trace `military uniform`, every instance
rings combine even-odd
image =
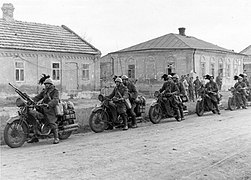
[[[247,102],[245,90],[241,88],[245,88],[246,86],[245,82],[241,81],[240,83],[239,81],[235,83],[234,88],[236,89],[237,93],[236,92],[237,104],[237,108],[240,108],[240,106],[244,108],[246,108],[246,102]]]
[[[168,95],[168,93],[172,93],[177,92],[178,94],[178,90],[179,91],[177,86],[176,85],[172,80],[169,80],[165,82],[164,83],[162,87],[159,91],[161,94],[163,91],[165,96],[166,94],[168,101],[168,102],[175,112],[177,116],[177,119],[181,118],[180,117],[180,113],[179,111],[177,99],[173,96]],[[166,106],[167,108],[167,105]]]
[[[214,111],[213,105],[218,113],[219,115],[220,113],[218,106],[219,101],[217,93],[218,93],[218,87],[216,83],[217,82],[211,81],[210,80],[207,84],[206,82],[205,89],[207,93],[210,98],[211,99],[207,98],[206,97],[207,104],[212,107],[209,108]]]
[[[111,94],[107,96],[108,98],[113,99],[111,98],[115,99],[118,99],[122,98],[125,99],[129,98],[128,93],[128,88],[122,84],[122,79],[120,85],[115,87]],[[120,114],[123,120],[124,126],[124,130],[127,130],[128,128],[127,117],[126,113],[127,109],[126,105],[124,101],[117,101],[115,100],[114,102],[116,105],[118,114]]]

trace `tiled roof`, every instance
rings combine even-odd
[[[251,55],[251,45],[249,45],[249,46],[240,52],[242,54]]]
[[[136,51],[147,50],[176,49],[198,49],[209,50],[224,51],[233,52],[229,50],[218,46],[190,36],[182,36],[184,35],[170,33],[170,34],[165,35],[148,41],[138,44],[134,46],[117,51],[117,52],[121,52]]]
[[[25,50],[33,50],[46,51],[59,52],[78,53],[99,54],[100,51],[88,43],[67,27],[63,25],[59,26],[37,23],[25,22],[19,21],[13,20],[15,21],[7,21],[0,18],[0,48],[7,48]]]

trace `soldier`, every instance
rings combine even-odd
[[[58,104],[59,100],[59,92],[55,87],[53,84],[52,80],[50,78],[46,78],[44,82],[45,88],[36,96],[32,99],[36,102],[42,100],[42,103],[47,104],[48,104],[48,107],[44,107],[43,110],[43,114],[45,115],[45,119],[50,126],[52,130],[54,136],[54,140],[53,144],[58,144],[59,142],[58,132],[58,128],[56,123],[57,119],[55,111],[55,106]],[[38,142],[38,138],[35,136],[30,140],[29,139],[28,143]]]
[[[128,112],[129,114],[132,118],[132,128],[137,128],[136,115],[134,111],[134,110],[136,106],[136,105],[135,101],[138,95],[138,93],[134,84],[130,81],[129,80],[127,76],[125,75],[123,75],[122,78],[123,84],[128,88],[128,92],[129,98],[131,104],[131,108],[128,109]]]
[[[129,98],[128,97],[128,88],[125,86],[124,86],[121,78],[116,78],[115,80],[116,86],[110,95],[107,96],[108,98],[113,99],[115,104],[116,104],[117,108],[118,115],[119,113],[121,117],[122,117],[124,126],[123,129],[124,130],[128,130],[128,125],[126,112],[127,108],[125,103],[125,99]]]
[[[238,81],[235,83],[234,88],[236,89],[237,93],[236,92],[237,102],[238,102],[237,105],[238,105],[237,108],[238,110],[240,107],[240,105],[243,109],[247,109],[246,104],[246,95],[245,91],[246,85],[244,81],[243,83],[243,78],[240,76],[238,76]]]
[[[200,86],[201,88],[201,83],[198,76],[196,76],[196,80],[193,82],[195,90],[195,95],[197,100],[198,99],[198,95],[199,97],[198,93]]]
[[[170,105],[174,110],[176,114],[176,117],[177,121],[180,121],[180,112],[179,110],[177,101],[173,95],[175,95],[179,93],[179,92],[178,88],[174,82],[173,83],[172,76],[170,75],[167,76],[167,81],[165,81],[162,87],[159,91],[161,94],[163,91],[165,96],[166,94],[168,101],[166,102],[170,104]]]
[[[185,89],[183,84],[180,80],[179,82],[179,76],[176,74],[174,74],[173,77],[172,76],[174,82],[178,88],[179,92],[180,97],[181,96],[185,96]],[[183,107],[183,103],[181,101],[180,103],[179,101],[178,106],[180,112],[181,120],[185,120],[184,117]]]
[[[188,91],[189,99],[194,102],[194,90],[193,77],[190,77],[188,83]]]
[[[214,114],[216,109],[217,114],[221,115],[220,114],[220,111],[218,105],[219,101],[218,94],[218,87],[216,83],[215,81],[214,83],[214,76],[206,75],[206,78],[204,78],[209,80],[210,81],[206,83],[205,88],[206,91],[210,98],[210,99],[207,98],[208,101],[212,101],[210,102],[212,103],[208,102],[208,104],[211,104],[215,107],[213,108],[211,105],[212,112],[213,110]],[[213,109],[215,108],[215,110]]]
[[[222,83],[222,73],[220,73],[216,78],[216,82],[218,86],[219,90],[220,91],[221,91]]]

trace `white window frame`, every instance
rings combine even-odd
[[[25,63],[22,61],[15,61],[15,65],[14,63],[15,69],[15,78],[16,82],[24,82],[25,78]],[[21,63],[22,65],[22,67],[17,67],[17,63]],[[17,77],[17,71],[18,73],[18,80]],[[20,73],[23,72],[23,74]]]
[[[52,62],[52,80],[55,81],[60,81],[60,73],[61,67],[60,62]],[[59,65],[58,68],[54,68],[53,66],[54,64],[58,64]],[[55,75],[54,77],[54,73],[55,71]]]
[[[85,63],[83,64],[82,65],[82,79],[87,80],[91,79],[90,78],[90,64]]]

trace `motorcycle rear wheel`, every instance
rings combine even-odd
[[[66,139],[70,137],[72,133],[72,131],[67,131],[69,132],[63,132],[59,133],[59,139],[62,140]],[[65,121],[67,122],[63,125],[67,125],[74,124],[74,121],[72,120],[70,121]]]
[[[229,97],[228,102],[228,106],[229,110],[234,111],[232,110],[236,110],[237,106],[236,105],[235,99],[233,97]]]
[[[28,132],[28,128],[27,127],[23,122],[21,125],[19,120],[15,120],[17,121],[13,121],[13,122],[6,125],[4,131],[4,138],[5,142],[9,147],[14,148],[21,147],[27,139]]]
[[[92,112],[92,113],[89,119],[89,125],[93,132],[94,131],[95,133],[99,133],[104,131],[107,127],[108,117],[106,113],[102,110],[101,109],[99,110],[95,111],[97,112]]]
[[[198,116],[202,116],[204,113],[204,108],[203,101],[197,101],[196,106],[196,113]]]
[[[149,116],[150,120],[153,124],[157,124],[161,121],[163,113],[162,109],[160,105],[161,104],[156,104],[152,106],[151,106],[149,110]]]

